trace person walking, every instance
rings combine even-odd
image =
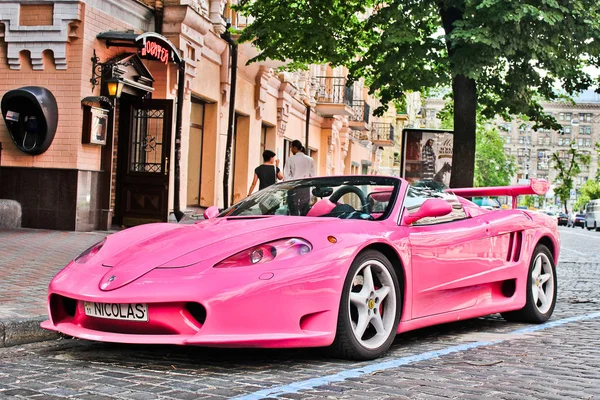
[[[277,182],[277,179],[283,180],[283,176],[278,166],[280,161],[275,159],[276,154],[270,150],[265,150],[262,155],[264,163],[256,168],[255,167],[254,178],[248,193],[248,196],[252,194],[256,186],[257,182],[259,182],[259,191]]]
[[[432,146],[434,142],[433,138],[426,141],[426,143],[422,150],[421,155],[421,159],[423,168],[422,173],[422,180],[433,180],[435,175],[435,164],[436,156]]]
[[[291,144],[291,151],[293,155],[289,157],[284,168],[284,180],[291,180],[312,177],[316,176],[314,160],[303,152],[304,148],[299,140],[294,140]],[[304,215],[308,212],[311,195],[310,191],[310,187],[299,186],[288,192],[288,206],[290,215]]]
[[[299,179],[316,176],[314,160],[303,152],[303,147],[301,141],[295,139],[291,144],[291,151],[293,155],[289,157],[284,168],[284,179],[287,180]]]

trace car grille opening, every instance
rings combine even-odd
[[[516,290],[516,279],[511,279],[502,282],[501,291],[504,296],[508,298],[512,297],[514,294]]]
[[[183,333],[177,329],[172,327],[165,323],[159,322],[150,323],[140,322],[136,322],[98,318],[87,318],[80,324],[84,328],[102,332],[135,335],[175,335]]]
[[[77,305],[77,300],[55,294],[52,294],[50,298],[50,310],[52,321],[56,323],[69,317],[74,317],[76,313]]]
[[[189,302],[187,303],[186,304],[186,308],[191,315],[200,325],[200,326],[204,324],[206,319],[206,309],[201,304],[193,302]]]

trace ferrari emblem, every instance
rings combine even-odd
[[[369,309],[373,309],[375,307],[375,303],[373,299],[370,299],[368,303],[368,305]]]

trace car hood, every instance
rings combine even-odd
[[[215,251],[197,251],[219,243],[219,251],[227,251],[224,242],[243,235],[263,233],[277,227],[277,232],[283,231],[290,232],[302,224],[327,222],[322,218],[298,217],[238,217],[220,218],[202,221],[193,225],[183,225],[171,230],[163,225],[163,231],[155,232],[161,229],[162,224],[158,224],[151,228],[138,230],[138,235],[143,238],[133,243],[119,246],[120,232],[108,237],[105,247],[109,250],[100,260],[103,267],[110,267],[99,282],[100,289],[104,291],[110,291],[126,285],[158,267],[167,268],[167,267],[180,268],[195,264],[215,254]]]

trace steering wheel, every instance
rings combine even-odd
[[[336,190],[328,199],[333,203],[337,203],[341,197],[348,193],[352,193],[356,194],[359,198],[361,203],[361,207],[366,213],[370,214],[370,207],[366,197],[363,191],[358,188],[354,186],[349,185],[345,185]]]

